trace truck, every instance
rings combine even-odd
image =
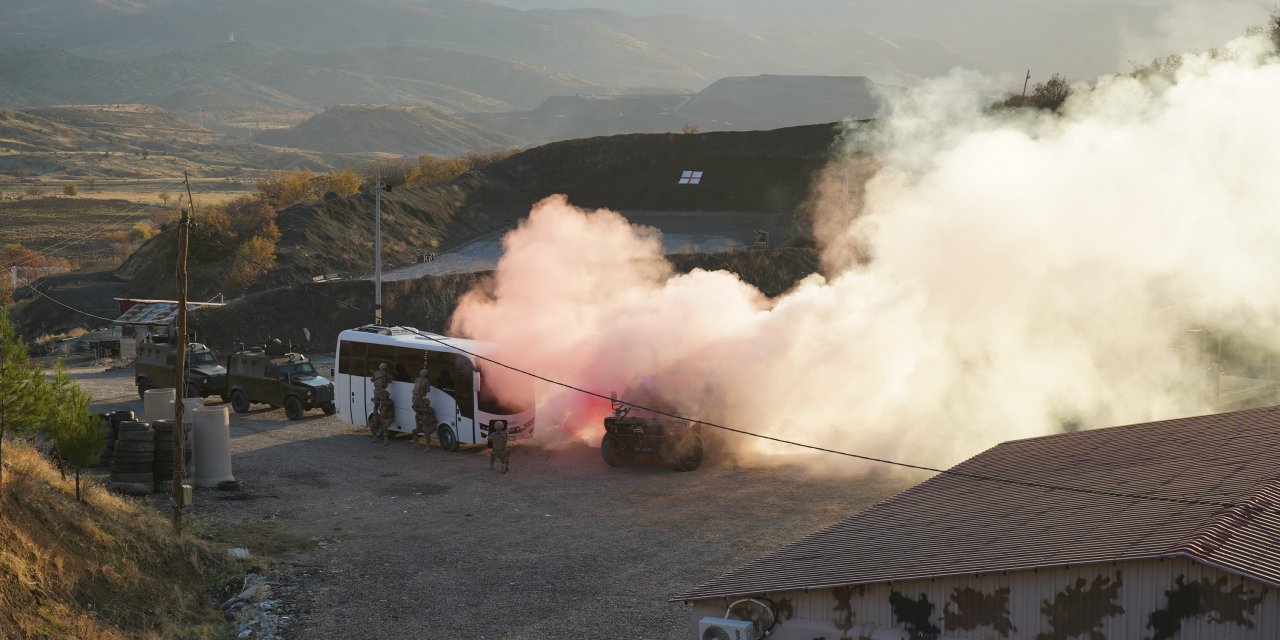
[[[284,407],[286,417],[291,420],[301,420],[307,410],[319,408],[327,415],[334,415],[337,410],[334,400],[334,386],[329,380],[319,375],[310,360],[303,354],[291,352],[278,339],[249,349],[243,349],[230,355],[227,362],[226,387],[233,411],[246,414],[254,403],[269,405],[273,408]]]
[[[135,363],[135,381],[140,399],[151,388],[176,388],[178,381],[176,359],[178,345],[168,342],[147,342],[139,345]],[[186,360],[185,397],[194,398],[219,397],[225,402],[229,397],[226,390],[227,371],[217,360],[212,351],[202,343],[189,343]]]
[[[647,407],[654,407],[656,411],[619,400],[616,394],[611,394],[612,414],[604,419],[605,434],[601,443],[601,454],[607,465],[615,467],[631,464],[640,455],[654,456],[678,471],[692,471],[700,466],[704,453],[703,439],[699,423],[666,415],[675,413],[664,407],[655,407],[652,399],[642,404]],[[632,401],[641,402],[633,396]]]

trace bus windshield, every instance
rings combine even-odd
[[[492,415],[516,415],[534,408],[534,387],[532,378],[486,362],[479,362],[481,384],[478,394],[479,410]]]

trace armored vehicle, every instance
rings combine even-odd
[[[248,412],[252,403],[268,404],[274,408],[283,406],[287,417],[291,420],[301,419],[307,409],[321,408],[326,415],[332,415],[336,412],[333,383],[317,373],[312,363],[305,355],[288,352],[278,339],[267,344],[234,353],[228,359],[227,387],[233,410],[238,413]]]
[[[676,419],[619,401],[615,395],[612,400],[613,415],[604,418],[605,433],[601,445],[601,453],[604,460],[609,466],[621,466],[632,463],[639,454],[654,454],[678,471],[692,471],[701,464],[703,456],[703,441],[699,426],[686,420]],[[647,401],[644,406],[654,406]]]
[[[177,344],[163,342],[139,343],[135,366],[135,380],[140,398],[147,390],[153,388],[176,388],[178,377],[176,371]],[[203,398],[217,395],[224,401],[228,399],[226,383],[227,371],[217,360],[211,350],[201,343],[189,343],[186,361],[187,374],[184,396],[190,398]]]

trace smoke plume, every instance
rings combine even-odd
[[[543,201],[505,240],[506,251],[488,288],[468,295],[454,315],[453,332],[502,344],[502,359],[604,394],[647,377],[680,412],[805,443],[935,465],[949,465],[1002,440],[1208,412],[1204,363],[1197,356],[1198,327],[1226,331],[1272,327],[1280,311],[1280,127],[1280,65],[1265,38],[1243,38],[1210,55],[1187,55],[1172,73],[1102,78],[1094,87],[1079,87],[1059,114],[987,110],[980,80],[960,72],[904,93],[875,128],[853,130],[815,192],[825,271],[772,300],[726,272],[676,274],[664,259],[654,230],[632,227],[616,212],[577,210],[561,196]],[[569,392],[546,405],[547,412],[598,443],[603,404]],[[777,453],[785,446],[747,442],[747,452]]]

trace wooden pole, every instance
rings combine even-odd
[[[188,208],[184,209],[178,231],[177,273],[178,303],[176,321],[176,367],[179,374],[175,390],[175,420],[172,440],[173,450],[172,498],[173,504],[173,528],[175,534],[182,530],[183,485],[185,472],[185,431],[184,400],[188,377],[186,368],[188,345],[187,334],[187,306],[188,296],[187,257],[190,228],[194,205],[187,172],[183,172],[188,198]]]
[[[1027,89],[1031,75],[1031,71],[1029,68],[1027,71],[1026,77],[1024,81],[1024,87],[1022,93],[1022,97],[1024,98],[1026,97]]]

